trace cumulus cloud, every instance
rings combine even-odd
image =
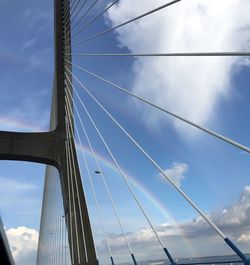
[[[249,217],[250,219],[250,186],[246,186],[243,191],[239,200],[239,201],[227,208],[222,212],[222,215],[218,214],[219,215],[214,216],[215,222],[227,229],[227,226],[231,226],[229,227],[235,226],[234,230],[237,229],[241,228],[241,225],[245,225],[249,227],[248,231],[250,228]]]
[[[19,226],[21,227],[11,228],[6,231],[12,253],[14,259],[16,264],[21,265],[31,265],[35,264],[36,260],[36,256],[38,240],[38,233],[36,230],[28,228],[24,226]]]
[[[171,167],[165,170],[164,169],[164,173],[172,179],[179,188],[181,185],[182,180],[185,178],[184,174],[188,169],[188,165],[184,163],[178,163],[174,162]],[[161,177],[165,179],[165,178],[161,173]]]
[[[221,1],[199,0],[185,0],[147,17],[116,30],[116,36],[120,47],[124,47],[133,52],[184,52],[207,51],[240,51],[249,50],[250,44],[249,32],[250,20],[249,12],[250,4],[249,0],[233,0]],[[160,57],[156,58],[138,58],[134,60],[134,75],[133,92],[150,99],[157,104],[198,123],[207,124],[214,120],[216,109],[221,101],[228,98],[232,89],[232,74],[234,65],[238,62],[239,58],[233,57],[217,57],[211,58],[205,57],[189,57],[165,58]],[[136,1],[130,0],[123,0],[108,12],[108,21],[114,26],[136,16],[167,2],[163,1],[140,0]],[[148,124],[161,125],[162,119],[166,120],[164,116],[159,115],[157,111],[145,107],[138,102],[138,107],[142,113],[145,120]],[[173,120],[174,125],[178,132],[185,132],[184,128],[180,122]],[[246,59],[243,64],[248,65]]]
[[[200,216],[191,220],[184,221],[180,222],[176,225],[168,224],[162,224],[156,227],[157,232],[163,241],[173,254],[177,258],[214,255],[222,255],[233,254],[220,237],[216,235],[216,234]],[[250,186],[246,186],[243,191],[238,201],[224,209],[213,212],[208,215],[213,222],[227,235],[245,252],[249,252],[250,232]],[[142,228],[141,230],[129,234],[128,238],[134,248],[142,250],[145,259],[152,259],[160,255],[161,249],[152,230],[148,228]],[[118,251],[122,249],[125,245],[122,235],[114,235],[108,235],[112,239],[110,241],[114,250]],[[152,254],[152,248],[154,249],[155,257]],[[103,241],[101,245],[105,245]]]
[[[246,242],[250,242],[250,233],[243,233],[243,235],[242,233],[238,239],[238,242],[242,242],[240,241]]]

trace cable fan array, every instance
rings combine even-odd
[[[161,166],[143,146],[115,116],[95,94],[92,89],[80,80],[74,70],[81,71],[84,75],[102,82],[119,91],[122,95],[126,95],[163,113],[203,132],[217,139],[233,146],[245,152],[250,153],[250,148],[232,139],[194,122],[155,103],[151,100],[147,99],[85,67],[74,62],[73,58],[119,57],[121,59],[127,57],[191,57],[202,56],[206,57],[213,56],[250,56],[250,52],[220,52],[144,53],[107,53],[101,52],[94,53],[73,51],[76,47],[84,49],[84,45],[97,39],[101,44],[101,38],[118,29],[136,21],[144,19],[153,14],[176,5],[181,5],[182,0],[169,1],[164,4],[117,25],[95,33],[89,36],[85,36],[86,31],[105,15],[109,10],[117,5],[122,1],[116,0],[104,6],[98,7],[99,0],[78,0],[68,1],[64,0],[64,36],[65,40],[64,47],[64,73],[65,105],[67,137],[65,144],[67,160],[69,196],[79,196],[78,186],[74,177],[76,173],[76,167],[74,163],[73,149],[77,141],[82,147],[84,142],[89,148],[96,170],[99,175],[110,205],[132,262],[137,265],[138,259],[125,227],[125,223],[119,213],[118,204],[107,181],[101,164],[97,156],[97,152],[89,132],[89,123],[95,132],[117,171],[131,197],[147,223],[168,261],[173,265],[177,264],[177,260],[170,251],[168,243],[163,240],[141,201],[126,175],[110,143],[104,135],[102,128],[97,119],[86,103],[89,102],[101,111],[120,132],[151,165],[173,188],[203,219],[224,241],[235,253],[241,259],[233,262],[242,262],[249,264],[248,258],[204,212],[184,190],[176,184],[174,180],[167,174]],[[52,247],[55,253],[52,259],[52,264],[68,264],[69,260],[61,262],[60,258],[65,250],[65,243],[60,246],[59,241],[65,242],[67,229],[71,230],[70,248],[79,251],[77,260],[72,259],[72,264],[81,264],[81,259],[79,243],[74,235],[77,231],[77,224],[73,227],[74,222],[70,222],[71,226],[66,228],[62,218],[57,217],[55,224],[56,228],[60,233],[56,236]],[[107,231],[107,225],[105,221],[105,214],[102,208],[89,163],[85,153],[81,151],[81,156],[78,156],[78,161],[82,160],[89,181],[105,243],[107,247],[111,265],[116,264],[116,258],[111,244],[112,238]],[[55,216],[62,216],[67,219],[67,214],[62,213],[62,201],[55,202],[57,209]],[[71,211],[76,212],[76,208],[82,209],[73,199],[73,203],[69,205]],[[81,230],[84,231],[84,223],[81,219]],[[85,260],[88,261],[87,250]],[[233,261],[225,261],[222,263],[230,263]],[[82,40],[75,41],[82,36]],[[76,219],[76,214],[71,217]],[[99,251],[96,247],[97,256]],[[81,116],[85,114],[85,119]],[[82,174],[82,179],[86,177]]]

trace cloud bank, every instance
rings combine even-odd
[[[249,50],[250,44],[249,30],[250,26],[250,18],[249,14],[250,4],[249,0],[233,0],[221,1],[199,0],[185,0],[163,10],[116,30],[116,36],[120,47],[124,47],[132,52],[164,52],[241,51]],[[156,58],[136,58],[133,63],[134,75],[133,92],[150,99],[159,105],[164,107],[193,121],[206,125],[214,121],[216,112],[220,102],[229,98],[232,91],[232,83],[234,64],[239,65],[239,58],[233,57],[196,58],[192,57],[165,58],[160,57]],[[134,0],[123,0],[108,12],[108,20],[112,26],[116,25],[163,4],[168,1]],[[147,123],[160,126],[167,119],[154,110],[150,110],[138,102],[138,107]],[[178,132],[183,131],[182,123],[172,119],[174,125]],[[244,60],[241,64],[247,66],[248,61]]]
[[[158,225],[156,228],[159,235],[172,254],[176,258],[182,258],[202,256],[224,255],[233,254],[227,246],[203,220],[199,217],[193,219],[180,222],[176,225],[165,223]],[[238,201],[227,207],[208,214],[211,220],[216,223],[225,234],[238,245],[241,250],[247,253],[249,252],[250,234],[250,186],[246,186],[243,191]],[[23,226],[13,228],[9,228],[6,232],[16,264],[21,265],[26,265],[35,264],[36,253],[37,249],[38,235],[38,231]],[[151,260],[164,258],[162,250],[151,229],[144,227],[137,231],[133,232],[127,233],[128,239],[139,260]],[[114,233],[108,235],[111,248],[115,258],[119,258],[121,262],[127,261],[128,255],[128,251],[122,235]],[[107,248],[104,240],[97,245],[98,252],[101,256],[106,254]]]
[[[202,218],[199,217],[194,219],[181,222],[176,226],[169,224],[162,224],[157,227],[158,234],[169,249],[175,258],[182,258],[202,256],[227,255],[234,254],[227,246],[220,237],[218,237]],[[250,186],[246,186],[243,191],[238,201],[224,209],[208,214],[211,220],[215,222],[224,233],[239,246],[242,251],[249,253],[250,233]],[[152,259],[162,257],[162,250],[156,239],[154,234],[150,228],[143,228],[139,231],[128,234],[128,238],[133,248],[137,250],[143,257],[143,259]],[[117,253],[124,255],[126,248],[122,235],[112,234],[109,235],[112,249]],[[105,242],[103,241],[100,248],[99,246],[99,251],[104,251]]]

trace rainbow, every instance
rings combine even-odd
[[[161,214],[167,221],[170,224],[176,228],[178,232],[183,238],[183,242],[190,252],[194,254],[194,257],[196,253],[192,246],[179,225],[165,205],[163,205],[155,195],[151,193],[148,189],[144,187],[142,183],[137,180],[136,178],[129,174],[124,170],[123,171],[126,177],[132,185],[134,187],[149,200],[152,204]],[[37,126],[36,124],[25,121],[18,120],[12,117],[8,117],[0,116],[0,130],[2,124],[4,124],[4,128],[2,125],[2,130],[6,128],[20,131],[35,132],[43,132],[47,129]],[[115,173],[119,174],[118,170],[113,163],[99,153],[95,153],[98,160]],[[76,145],[78,151],[83,152],[91,157],[93,156],[91,151],[85,146],[81,146],[78,142]]]
[[[0,129],[3,130],[13,130],[29,132],[42,132],[46,131],[46,128],[39,127],[39,126],[33,123],[32,123],[18,119],[12,117],[4,116],[0,116]]]
[[[145,196],[146,199],[150,201],[155,208],[162,214],[169,224],[176,228],[176,229],[183,239],[183,242],[188,250],[195,256],[196,252],[193,248],[192,245],[182,229],[165,205],[163,205],[155,195],[151,193],[148,189],[143,186],[143,184],[136,179],[131,175],[122,169],[126,177],[132,185],[134,187],[141,193]],[[102,154],[96,153],[95,154],[98,160],[108,168],[114,172],[114,173],[119,174],[119,172],[114,164],[106,158],[101,155]],[[76,145],[77,151],[83,152],[90,157],[93,157],[92,151],[85,146],[81,146],[78,142]]]

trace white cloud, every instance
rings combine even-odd
[[[31,265],[35,264],[38,240],[38,233],[36,230],[28,228],[24,226],[19,226],[21,227],[11,228],[6,231],[7,236],[15,263],[19,265]]]
[[[175,225],[171,224],[161,224],[156,227],[158,234],[174,256],[179,258],[200,256],[227,255],[233,254],[224,242],[208,225],[200,216],[192,220],[182,221]],[[223,210],[219,210],[206,215],[231,239],[238,245],[243,252],[249,252],[250,232],[250,186],[246,186],[238,201]],[[150,228],[143,228],[138,231],[128,234],[128,239],[133,247],[142,251],[144,259],[153,259],[160,255],[161,255],[162,250],[159,245],[154,234]],[[125,247],[124,240],[121,235],[117,235],[113,234],[108,236],[113,240],[110,240],[112,247],[115,251],[119,251]],[[154,252],[152,252],[152,248],[154,248]],[[105,244],[103,241],[101,245]]]
[[[181,185],[182,180],[185,178],[184,173],[187,172],[188,168],[188,165],[184,163],[178,163],[174,162],[171,167],[165,170],[164,169],[164,173],[172,179],[179,188]],[[165,179],[165,178],[161,173],[161,177]]]
[[[244,193],[248,193],[246,194],[250,193],[250,186],[245,186],[244,191]]]
[[[221,1],[199,0],[185,0],[163,10],[116,30],[117,38],[121,47],[126,47],[132,52],[168,52],[215,51],[238,51],[249,50],[250,44],[249,32],[250,20],[249,12],[250,4],[249,0],[233,0]],[[203,124],[208,124],[215,119],[216,108],[222,100],[228,98],[233,89],[231,83],[233,65],[240,60],[235,57],[217,57],[209,58],[195,57],[161,58],[137,58],[134,62],[134,77],[133,90],[138,94],[150,99],[154,102],[193,121]],[[137,0],[124,0],[109,11],[108,17],[113,27],[118,24],[161,5],[167,1]],[[157,111],[143,107],[142,103],[138,103],[138,107],[147,123],[160,125],[168,120]],[[183,135],[187,135],[185,128],[180,122],[173,120],[175,128]]]
[[[244,190],[243,191],[239,200],[228,208],[224,209],[224,213],[221,215],[219,214],[215,216],[214,217],[217,223],[224,226],[231,225],[235,225],[235,226],[247,223],[250,227],[250,222],[249,224],[248,220],[250,217],[250,186],[245,186]]]
[[[250,242],[250,233],[245,233],[241,234],[237,241],[239,242],[243,241],[241,242]]]

